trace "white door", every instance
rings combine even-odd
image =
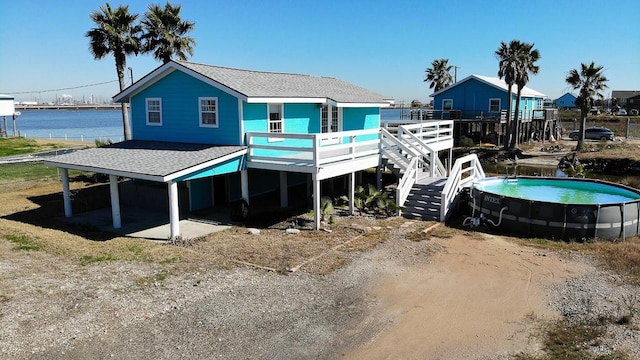
[[[336,133],[342,131],[341,116],[341,109],[335,106],[334,105],[322,105],[321,114],[321,131],[323,134],[330,133]],[[320,144],[324,145],[336,144],[341,142],[341,138],[337,136],[335,137],[324,138]]]

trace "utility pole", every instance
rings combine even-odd
[[[130,75],[130,79],[132,85],[133,83],[133,69],[130,67],[128,67],[128,68]]]
[[[458,82],[457,81],[457,69],[461,67],[453,65],[454,69],[454,83]]]

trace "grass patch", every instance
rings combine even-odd
[[[59,168],[47,166],[40,162],[25,162],[27,163],[0,164],[0,182],[39,180],[51,180],[60,178]],[[84,173],[76,170],[70,170],[69,175],[73,177]]]
[[[86,266],[91,264],[109,261],[115,261],[120,259],[112,254],[106,254],[104,255],[85,255],[81,256],[78,262],[80,266]]]
[[[138,286],[142,287],[146,287],[158,284],[163,282],[169,277],[169,273],[164,271],[148,276],[140,277],[135,280],[135,282]]]
[[[631,360],[629,356],[617,350],[611,353],[596,356],[590,350],[592,347],[600,345],[602,336],[606,333],[605,324],[595,322],[591,323],[585,322],[572,322],[566,319],[564,319],[549,324],[543,336],[543,347],[545,354],[537,356],[526,354],[517,355],[513,358],[520,360],[554,360],[558,359],[571,360],[583,360],[587,359],[600,360]]]
[[[10,242],[14,244],[14,249],[22,251],[39,251],[44,249],[44,245],[38,241],[26,235],[20,235],[6,234],[2,236],[2,237]]]
[[[59,149],[69,147],[69,145],[62,142],[58,143],[50,141],[45,141],[20,137],[11,137],[7,138],[0,138],[0,157],[5,156],[9,156],[22,155]]]
[[[37,145],[36,141],[32,139],[28,139],[19,137],[13,137],[9,138],[0,138],[0,156],[8,156],[28,154],[32,153],[37,152],[41,149],[41,146]]]
[[[640,238],[635,237],[621,242],[612,242],[600,241],[592,243],[588,245],[598,259],[602,261],[605,266],[617,273],[623,274],[627,276],[629,280],[635,284],[640,284]]]

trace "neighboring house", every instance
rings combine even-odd
[[[508,94],[508,87],[504,80],[494,77],[471,75],[430,95],[433,99],[434,118],[449,119],[455,119],[456,140],[463,136],[471,136],[477,141],[484,141],[499,132],[505,134],[504,126],[509,101],[512,101],[512,110],[515,114],[517,95],[517,85],[513,85],[511,95]],[[520,127],[522,140],[528,140],[532,131],[543,131],[548,127],[547,120],[556,120],[557,114],[554,109],[544,109],[545,95],[526,86],[522,89],[519,110],[519,120],[526,125]],[[545,120],[539,123],[532,123],[533,120]],[[504,124],[500,129],[498,124]]]
[[[640,111],[640,94],[636,95],[628,98],[625,104],[627,112],[628,112],[635,109],[636,110]]]
[[[613,90],[611,94],[612,105],[624,108],[630,110],[627,106],[628,100],[637,96],[640,95],[640,90]]]
[[[554,105],[559,109],[568,110],[576,109],[577,107],[575,103],[576,97],[576,96],[568,92],[553,101]]]
[[[172,237],[180,234],[179,213],[210,207],[219,202],[230,202],[241,199],[249,203],[250,197],[270,191],[280,191],[280,206],[287,206],[289,186],[302,183],[313,191],[316,228],[320,226],[320,181],[346,175],[352,201],[356,172],[379,165],[380,108],[389,106],[393,100],[374,92],[335,78],[282,73],[243,70],[178,61],[171,61],[154,70],[114,97],[114,102],[131,103],[132,140],[58,156],[45,162],[62,169],[65,216],[72,216],[68,169],[83,170],[110,175],[113,226],[120,227],[120,199],[118,177],[133,179],[135,184],[166,183],[166,191],[156,185],[165,201],[158,204],[168,206]],[[138,191],[130,191],[124,197],[133,203],[137,201]]]

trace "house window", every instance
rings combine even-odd
[[[217,97],[199,97],[199,111],[200,127],[218,127]]]
[[[283,104],[268,104],[268,123],[269,129],[267,130],[271,133],[284,133],[283,111]]]
[[[499,98],[493,98],[495,99],[490,99],[489,108],[489,112],[499,112],[500,110],[500,108],[501,102]]]
[[[449,111],[453,109],[453,99],[443,99],[442,105],[443,103],[442,109],[445,111]]]
[[[146,121],[147,125],[162,125],[162,102],[160,98],[146,98],[146,116],[147,114]]]

